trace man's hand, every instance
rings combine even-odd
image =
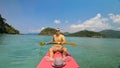
[[[61,45],[65,43],[61,42],[57,42],[57,44],[60,44]]]
[[[57,42],[57,44],[61,44],[61,42]]]
[[[45,42],[45,45],[50,44],[47,42]]]

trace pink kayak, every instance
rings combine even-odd
[[[49,61],[49,51],[43,58],[39,64],[38,64],[36,68],[80,68],[76,61],[74,59],[70,54],[71,53],[67,53],[67,59],[65,59],[64,63],[65,61],[65,65],[64,65],[61,67],[56,67],[52,65],[53,63],[53,61]],[[55,52],[54,57],[54,59],[58,57],[62,57],[62,53],[60,52]]]

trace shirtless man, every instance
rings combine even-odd
[[[59,51],[63,52],[63,58],[67,57],[66,56],[67,48],[62,45],[62,44],[66,42],[66,40],[64,36],[64,34],[63,36],[60,32],[60,29],[58,28],[56,29],[56,33],[57,34],[53,35],[53,39],[49,42],[47,44],[54,42],[56,42],[56,44],[55,44],[49,49],[51,61],[53,58],[54,52]]]

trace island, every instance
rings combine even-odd
[[[54,35],[56,31],[54,28],[53,28],[48,27],[44,29],[38,34],[41,35]]]
[[[10,25],[5,22],[7,20],[1,16],[1,13],[0,15],[0,34],[20,34],[20,32],[16,29]]]

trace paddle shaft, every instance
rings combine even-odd
[[[74,46],[76,46],[78,45],[74,42],[68,42],[62,43],[52,42],[48,43],[40,42],[40,45],[43,46],[49,44],[63,44],[61,45],[66,44]]]

